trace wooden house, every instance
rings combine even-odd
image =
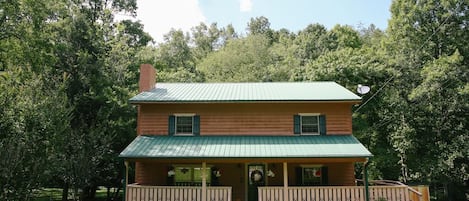
[[[345,88],[334,82],[230,83],[157,83],[155,69],[149,65],[142,65],[139,84],[141,92],[129,100],[138,107],[138,119],[137,136],[119,156],[125,160],[126,164],[135,163],[135,183],[127,184],[126,193],[126,201],[183,201],[208,200],[212,201],[311,200],[364,200],[366,193],[363,186],[355,186],[355,164],[364,165],[372,155],[352,134],[352,106],[359,103],[361,98]]]

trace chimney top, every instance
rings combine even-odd
[[[152,65],[148,64],[142,64],[140,67],[140,71],[139,88],[139,92],[148,91],[149,91],[154,88],[155,88],[156,80],[156,71],[154,67]]]

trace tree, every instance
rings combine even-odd
[[[469,95],[462,90],[469,82],[469,74],[466,67],[462,64],[463,58],[458,51],[450,56],[443,56],[434,60],[423,67],[421,73],[423,80],[409,95],[415,108],[416,106],[419,111],[413,121],[413,128],[416,135],[409,137],[417,142],[413,146],[407,147],[398,146],[399,149],[403,149],[407,152],[414,153],[413,160],[407,162],[409,167],[412,168],[409,176],[413,179],[426,180],[427,182],[436,183],[442,182],[449,191],[448,198],[456,200],[465,200],[464,189],[465,182],[469,180],[468,163],[468,156],[469,138],[468,127],[469,121],[465,116],[469,111],[469,105],[467,102]],[[419,178],[421,175],[427,175],[423,178]]]
[[[362,43],[361,39],[358,32],[351,27],[350,26],[346,26],[336,25],[329,32],[329,37],[331,37],[333,41],[334,47],[338,49],[345,48],[357,48],[361,47]]]
[[[151,40],[142,30],[142,24],[125,21],[116,26],[112,15],[117,12],[127,12],[135,15],[136,4],[134,0],[120,1],[63,1],[49,0],[45,1],[2,1],[2,12],[0,12],[0,29],[9,31],[2,32],[0,47],[1,69],[5,71],[9,78],[0,87],[7,90],[0,95],[5,99],[1,121],[5,122],[2,133],[9,133],[2,145],[2,150],[12,148],[7,157],[18,162],[5,167],[11,171],[2,176],[2,181],[15,181],[2,186],[8,199],[28,200],[33,189],[45,185],[56,177],[64,184],[64,200],[67,200],[68,189],[81,190],[82,194],[76,196],[85,199],[93,197],[95,187],[115,178],[121,178],[117,172],[117,153],[129,141],[135,122],[133,116],[134,112],[125,99],[135,92],[136,86],[132,80],[136,80],[137,69],[133,63],[126,61]],[[54,130],[48,125],[52,120],[59,130]],[[13,171],[24,171],[13,174],[9,174]],[[15,114],[10,111],[23,111]],[[17,174],[18,178],[8,177]]]
[[[190,42],[190,38],[189,35],[185,35],[182,30],[176,30],[172,29],[171,31],[164,36],[164,43],[160,44],[158,51],[158,60],[160,60],[163,68],[170,69],[180,68],[181,67],[191,72],[195,72],[194,59],[191,50],[189,46]]]
[[[234,39],[238,38],[238,35],[235,30],[231,23],[226,26],[226,27],[221,29],[221,33],[220,34],[221,40],[219,44],[218,44],[216,48],[217,50],[221,48],[221,47],[226,45],[228,41]]]
[[[273,31],[270,27],[270,23],[268,19],[266,17],[262,16],[261,17],[251,18],[250,21],[247,26],[247,30],[250,35],[262,35],[269,39],[269,42],[272,43],[274,39],[273,36]]]
[[[152,40],[151,36],[147,33],[143,31],[143,26],[144,25],[139,22],[134,22],[130,20],[124,20],[120,22],[118,22],[118,37],[122,37],[126,36],[127,45],[131,47],[137,47],[146,46],[149,42],[153,41]]]
[[[204,23],[200,23],[199,25],[193,28],[192,27],[192,31],[193,43],[195,44],[195,48],[192,49],[195,56],[199,60],[203,58],[208,54],[218,48],[218,43],[220,36],[220,32],[221,32],[218,28],[216,23],[212,23],[209,28]]]
[[[297,47],[294,54],[301,61],[300,65],[304,66],[305,65],[318,57],[323,54],[333,49],[331,46],[332,42],[327,33],[327,29],[323,25],[317,24],[310,24],[304,29],[299,32],[297,37],[295,38],[294,43]]]
[[[268,81],[271,79],[267,67],[271,62],[270,58],[271,58],[269,50],[270,44],[269,39],[261,35],[252,35],[245,38],[236,40],[229,41],[227,45],[221,49],[207,56],[198,66],[198,70],[202,72],[208,82],[218,82],[222,81],[226,82],[253,81]]]
[[[467,84],[467,74],[460,70],[468,66],[467,34],[468,30],[467,23],[469,11],[467,1],[393,1],[391,8],[392,15],[387,32],[389,37],[384,41],[386,54],[391,55],[389,63],[395,70],[391,86],[395,92],[390,99],[389,104],[393,104],[400,109],[390,110],[386,116],[390,123],[387,127],[391,137],[392,144],[400,159],[399,163],[401,167],[401,180],[411,182],[426,183],[437,186],[444,186],[446,196],[441,196],[439,192],[435,193],[438,199],[445,200],[461,200],[466,196],[463,189],[467,189],[467,173],[465,167],[460,165],[462,161],[467,161],[467,157],[461,157],[459,153],[466,152],[468,145],[460,142],[468,134],[460,127],[465,128],[468,120],[462,120],[459,111],[467,111],[466,106],[458,100]],[[466,181],[455,179],[463,177]]]
[[[0,200],[30,200],[33,198],[34,190],[40,187],[49,180],[52,174],[51,170],[57,167],[50,161],[54,161],[55,152],[54,147],[55,140],[65,132],[69,131],[70,109],[67,104],[56,104],[59,102],[67,102],[62,83],[56,83],[56,88],[48,88],[51,86],[45,86],[43,81],[44,77],[31,71],[29,68],[18,69],[18,68],[7,72],[0,76],[0,105],[0,134],[0,175]]]

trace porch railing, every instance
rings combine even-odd
[[[130,184],[127,187],[126,201],[202,201],[202,187],[198,186],[146,186]],[[211,201],[231,201],[232,194],[231,196],[232,191],[231,187],[206,187],[206,200]]]
[[[329,186],[327,187],[287,187],[287,196],[284,198],[284,187],[259,187],[259,201],[282,201],[286,199],[290,201],[365,201],[364,186]],[[419,201],[421,196],[413,196],[413,194],[419,193],[411,190],[406,186],[369,186],[370,197],[370,201]]]

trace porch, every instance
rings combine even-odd
[[[232,191],[231,187],[206,187],[192,186],[146,186],[131,184],[127,186],[126,201],[232,201]],[[365,186],[339,186],[305,187],[292,186],[290,187],[270,187],[258,187],[258,201],[282,201],[286,200],[291,201],[365,201]],[[369,186],[370,201],[428,201],[428,196],[407,186]],[[424,190],[428,195],[428,187]]]
[[[130,184],[126,192],[126,201],[246,201],[305,200],[324,200],[323,196],[326,191],[328,200],[347,200],[342,197],[329,197],[329,191],[321,190],[321,187],[332,189],[349,189],[354,192],[360,190],[365,193],[364,187],[355,187],[354,164],[358,163],[366,166],[368,158],[372,156],[352,135],[338,136],[225,136],[185,137],[139,136],[121,153],[121,157],[125,158],[126,165],[135,164],[135,182],[140,185]],[[366,194],[359,194],[358,200],[365,199]],[[317,194],[321,197],[303,197],[309,194],[313,195]],[[293,192],[302,192],[300,196]],[[331,195],[335,193],[337,191],[330,191]]]

